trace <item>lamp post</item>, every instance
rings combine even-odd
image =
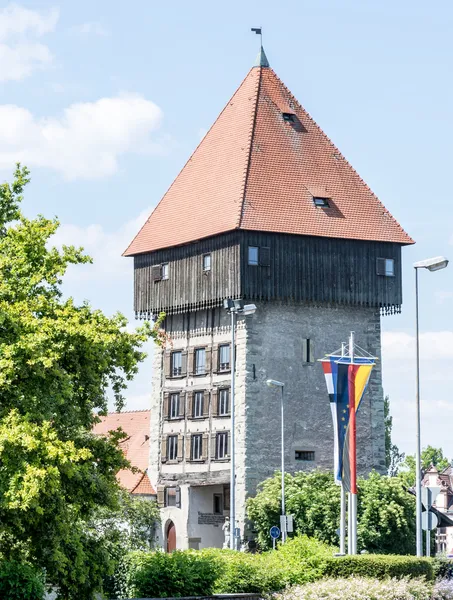
[[[267,386],[275,388],[281,388],[281,505],[282,523],[285,523],[285,525],[282,529],[282,542],[285,543],[287,535],[286,529],[285,502],[285,474],[284,451],[284,383],[276,380],[269,379],[267,382]]]
[[[421,446],[420,423],[420,367],[419,344],[419,307],[418,284],[418,270],[424,268],[430,271],[436,271],[447,267],[449,261],[444,256],[422,260],[413,264],[415,271],[415,288],[416,320],[416,553],[418,557],[423,556],[422,525],[421,477]]]
[[[255,304],[244,305],[243,301],[239,299],[226,299],[224,302],[224,307],[231,316],[231,354],[230,358],[231,362],[231,405],[230,409],[231,415],[231,437],[230,464],[231,468],[230,473],[230,549],[237,549],[236,542],[236,535],[235,488],[236,484],[235,477],[235,370],[235,335],[237,316],[239,314],[246,316],[254,314],[256,310]]]

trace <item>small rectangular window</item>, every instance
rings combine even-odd
[[[295,453],[295,460],[306,461],[314,461],[315,459],[315,452],[313,451],[308,451],[296,450]]]
[[[249,246],[248,249],[248,264],[251,265],[255,266],[259,265],[259,247]]]
[[[168,280],[169,278],[169,264],[167,263],[163,263],[161,266],[162,280]]]
[[[193,417],[196,418],[202,418],[203,416],[204,393],[203,391],[202,391],[200,392],[195,392],[194,396],[193,409]]]
[[[318,207],[329,207],[329,205],[328,198],[324,197],[313,197],[313,201],[315,206]]]
[[[204,272],[208,272],[211,271],[211,254],[206,254],[204,255],[203,256],[203,270]]]
[[[169,415],[168,415],[170,419],[175,419],[179,418],[179,410],[180,394],[178,393],[172,393],[170,396],[169,411]]]
[[[176,351],[171,353],[171,376],[174,377],[180,376],[182,373],[182,352],[180,351]]]
[[[216,514],[223,514],[223,495],[221,494],[214,494],[213,497],[213,513]]]
[[[282,113],[283,119],[285,122],[289,122],[294,123],[295,121],[295,115],[291,113]]]
[[[229,389],[221,389],[219,390],[218,399],[218,415],[221,416],[227,416],[229,413]]]
[[[206,361],[206,352],[205,348],[200,348],[195,350],[195,374],[198,375],[204,375],[205,373]]]
[[[223,459],[228,457],[228,432],[221,432],[216,434],[216,459]]]
[[[395,275],[394,268],[394,259],[382,258],[376,258],[376,269],[377,275],[387,276],[388,277],[392,277]]]
[[[312,340],[308,338],[306,339],[302,339],[302,354],[303,362],[306,363],[313,363],[315,362],[314,351],[314,347],[313,340]]]
[[[176,488],[171,488],[169,487],[165,489],[165,506],[176,506]]]
[[[223,372],[230,370],[230,344],[224,344],[219,346],[219,371]]]
[[[172,460],[177,460],[178,452],[178,436],[176,435],[170,435],[167,439],[167,459],[171,461]]]
[[[202,434],[194,434],[196,435],[192,435],[191,442],[191,460],[200,460],[202,457]]]

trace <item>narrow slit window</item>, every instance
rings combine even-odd
[[[248,249],[248,264],[254,266],[258,266],[259,264],[259,247],[249,246]]]
[[[169,264],[167,263],[163,263],[161,267],[162,280],[168,280],[169,278]]]
[[[211,254],[206,254],[204,255],[203,256],[203,270],[204,272],[208,272],[211,271]]]

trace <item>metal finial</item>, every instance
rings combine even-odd
[[[251,31],[257,33],[255,34],[260,35],[260,50],[256,59],[254,66],[257,67],[268,67],[270,66],[262,45],[262,28],[260,27],[258,28],[251,28]]]

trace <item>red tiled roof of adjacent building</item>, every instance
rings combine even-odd
[[[253,67],[124,254],[128,256],[188,243],[236,229],[264,231],[304,235],[412,244],[412,240],[271,69],[267,67]],[[315,207],[313,197],[328,198],[329,208]]]
[[[106,417],[101,417],[101,421],[92,429],[94,433],[100,435],[106,435],[110,431],[114,431],[120,428],[127,434],[127,438],[122,441],[120,445],[126,457],[130,462],[132,466],[137,467],[140,471],[135,473],[130,470],[125,469],[118,472],[117,477],[119,484],[133,494],[147,494],[156,495],[146,472],[149,465],[149,448],[150,414],[149,410],[116,413],[109,413]]]

